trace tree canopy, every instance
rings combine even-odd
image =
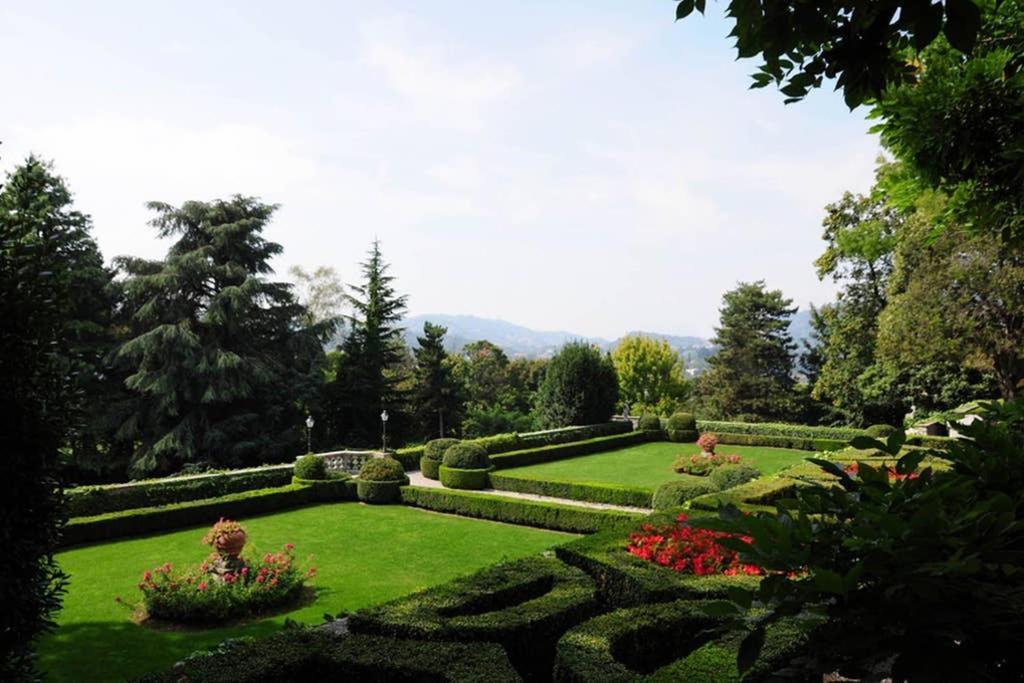
[[[608,355],[601,352],[596,346],[581,341],[566,343],[550,361],[538,391],[537,409],[542,425],[547,428],[594,424],[608,421],[612,415],[619,399],[618,382],[614,365]]]

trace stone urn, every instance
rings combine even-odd
[[[214,543],[215,550],[222,556],[234,558],[239,556],[245,545],[247,538],[246,532],[239,528],[238,530],[223,534],[217,537]]]

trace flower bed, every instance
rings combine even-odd
[[[307,581],[315,576],[315,566],[304,569],[295,561],[293,544],[286,544],[281,551],[247,558],[242,553],[245,536],[244,528],[235,522],[220,520],[204,538],[204,542],[215,548],[214,552],[199,565],[176,570],[169,562],[144,573],[138,587],[142,593],[142,604],[146,617],[181,623],[213,623],[267,611],[295,600]]]
[[[673,464],[673,469],[678,473],[696,476],[707,476],[720,467],[726,465],[737,465],[741,463],[741,458],[737,455],[727,455],[717,454],[711,455],[695,454],[690,456],[680,455]]]
[[[691,527],[686,514],[680,513],[674,524],[658,526],[646,523],[641,526],[641,531],[630,534],[627,549],[629,553],[644,560],[668,567],[677,572],[694,574],[700,576],[715,574],[732,575],[759,575],[763,572],[758,566],[741,562],[737,552],[721,545],[718,540],[733,537],[727,533]],[[749,537],[740,537],[743,541],[750,542]]]

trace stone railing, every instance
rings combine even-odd
[[[339,451],[316,453],[315,455],[323,459],[328,471],[342,472],[346,472],[350,474],[357,474],[367,460],[377,457],[382,457],[383,453],[377,451],[361,450],[341,450]]]

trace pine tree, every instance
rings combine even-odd
[[[767,291],[763,280],[753,283],[743,283],[724,295],[724,304],[720,311],[720,324],[712,341],[718,350],[709,360],[710,370],[699,378],[701,404],[707,416],[716,418],[739,417],[747,419],[784,419],[792,408],[794,380],[793,375],[795,346],[788,331],[790,320],[796,310],[779,290]]]
[[[596,346],[581,341],[567,343],[550,361],[538,391],[537,412],[542,425],[547,428],[595,424],[608,421],[612,415],[619,398],[619,386],[615,368],[610,356],[602,353]]]
[[[307,313],[296,301],[288,283],[268,281],[270,258],[282,251],[281,245],[265,240],[261,233],[277,207],[237,195],[231,199],[208,202],[189,201],[177,208],[157,201],[148,206],[158,214],[151,223],[163,237],[178,237],[162,263],[123,259],[122,265],[131,276],[126,283],[127,298],[138,304],[133,323],[142,331],[122,347],[120,355],[132,364],[133,371],[126,384],[145,399],[125,429],[141,442],[133,463],[134,472],[170,471],[186,463],[204,462],[236,466],[286,459],[302,446],[302,405],[315,393],[322,368],[324,330],[301,325]]]
[[[378,443],[380,431],[380,413],[386,409],[394,420],[387,425],[393,434],[399,434],[408,427],[403,409],[405,400],[399,387],[403,379],[402,369],[406,353],[400,324],[405,310],[407,297],[396,293],[393,284],[394,278],[387,273],[388,265],[383,261],[379,241],[374,240],[367,261],[361,264],[364,280],[362,284],[349,286],[350,293],[345,297],[354,310],[348,321],[349,332],[343,344],[341,366],[335,381],[340,384],[337,391],[329,390],[337,399],[325,408],[336,413],[332,418],[339,424],[338,431],[347,435],[349,441],[364,445]]]
[[[433,437],[443,437],[457,428],[462,405],[462,393],[460,384],[454,375],[452,362],[444,348],[444,338],[448,328],[428,322],[424,322],[424,335],[417,338],[418,346],[414,351],[416,366],[415,371],[416,379],[415,404],[424,433]]]

